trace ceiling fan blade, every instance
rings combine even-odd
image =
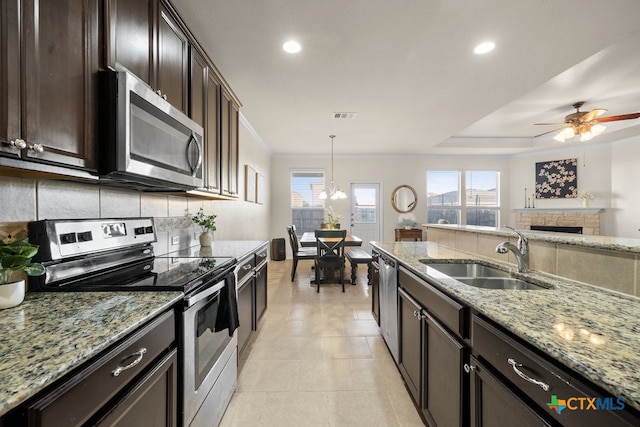
[[[535,138],[546,135],[552,133],[557,132],[563,129],[564,128],[558,128],[553,130],[537,135],[535,135],[534,138]]]
[[[609,110],[605,109],[597,108],[599,109],[594,109],[588,112],[581,116],[579,120],[582,122],[588,122],[595,119]]]
[[[635,113],[627,114],[612,116],[604,117],[595,119],[595,122],[599,123],[615,121],[626,120],[635,119],[640,118],[640,111],[639,113]]]
[[[564,123],[534,123],[534,125],[553,125],[558,126],[566,124]]]

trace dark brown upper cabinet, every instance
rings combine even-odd
[[[189,40],[179,18],[170,4],[162,0],[105,0],[106,7],[105,38],[106,65],[113,69],[123,66],[144,81],[161,96],[182,112],[188,114],[189,60]]]
[[[25,0],[7,0],[2,2],[0,17],[0,92],[3,100],[0,109],[0,153],[16,159],[32,161],[42,167],[29,166],[24,168],[46,171],[47,165],[71,167],[75,170],[95,170],[95,147],[96,77],[99,65],[100,52],[99,27],[99,0],[55,0],[47,1]]]
[[[223,86],[221,94],[221,153],[222,187],[222,195],[233,197],[238,197],[239,146],[238,130],[239,116],[239,107],[229,92]]]

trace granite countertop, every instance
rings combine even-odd
[[[183,298],[182,292],[71,292],[27,293],[25,301],[15,308],[0,310],[0,327],[2,334],[0,345],[0,377],[2,381],[0,388],[0,417],[72,370],[169,308]]]
[[[524,230],[519,230],[528,240],[533,240],[551,243],[555,243],[579,246],[590,248],[608,250],[622,251],[636,254],[640,254],[640,239],[636,238],[630,238],[606,236],[599,236],[565,233]],[[509,237],[517,237],[514,231],[506,228],[450,224],[421,224],[426,228],[437,228],[446,230],[474,232],[476,233]]]
[[[373,242],[373,246],[396,258],[406,267],[419,275],[430,275],[436,287],[499,324],[506,329],[554,359],[618,397],[624,397],[625,403],[640,410],[640,298],[543,273],[533,272],[523,275],[531,279],[551,283],[554,289],[534,290],[502,290],[482,289],[468,286],[434,270],[418,261],[425,258],[446,259],[479,259],[495,265],[514,269],[511,265],[430,242]]]

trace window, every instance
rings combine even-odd
[[[466,224],[470,225],[498,227],[499,211],[499,196],[498,192],[499,172],[493,171],[467,171],[465,175],[465,195],[466,217]]]
[[[449,223],[496,227],[499,223],[499,171],[467,171],[463,173],[459,171],[427,171],[427,223],[436,223],[444,219]],[[464,188],[464,198],[460,197],[460,188]]]
[[[427,223],[436,223],[441,220],[445,220],[449,223],[454,224],[460,224],[460,218],[461,203],[460,198],[460,171],[427,171]]]
[[[319,229],[324,217],[324,200],[319,199],[319,195],[324,188],[325,184],[324,171],[291,171],[291,203],[292,223],[296,228],[296,232],[299,236],[305,232],[313,231]]]

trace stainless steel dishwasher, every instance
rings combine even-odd
[[[389,257],[384,254],[380,254],[379,260],[380,270],[380,327],[382,335],[396,363],[399,361],[398,321],[397,261]]]

